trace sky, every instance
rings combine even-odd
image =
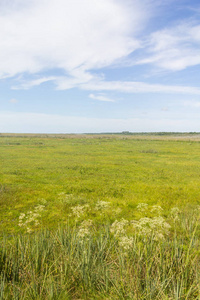
[[[0,0],[0,132],[9,133],[91,133],[128,131],[135,132],[200,132],[200,0],[58,0]]]

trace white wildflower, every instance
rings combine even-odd
[[[121,208],[117,208],[114,210],[115,214],[119,214],[123,211],[122,210]]]
[[[98,201],[96,204],[95,209],[97,210],[101,210],[106,209],[110,207],[110,202],[102,201]]]
[[[85,209],[89,209],[90,208],[89,204],[85,204],[84,207]]]
[[[58,196],[62,196],[67,195],[63,192],[62,192],[58,194]]]
[[[19,227],[23,227],[25,225],[23,223],[19,221],[18,225]]]
[[[136,208],[137,208],[138,211],[143,212],[147,210],[148,208],[148,204],[146,203],[139,203]]]
[[[26,227],[27,233],[31,233],[33,230],[31,228],[27,227],[27,229]]]
[[[156,241],[160,240],[163,240],[164,238],[164,236],[161,232],[157,232],[155,236],[154,235],[154,240],[158,240]]]
[[[165,220],[163,217],[159,216],[159,217],[150,218],[144,217],[146,218],[142,218],[138,221],[134,221],[136,220],[131,221],[132,224],[137,233],[140,235],[148,236],[153,234],[156,239],[159,239],[164,237],[164,234],[168,234],[168,229],[169,231],[170,226]]]
[[[82,215],[83,215],[85,211],[84,208],[86,207],[79,205],[76,206],[71,208],[73,213],[74,214],[76,218],[80,218],[81,216]]]
[[[84,239],[88,238],[88,237],[90,234],[90,230],[87,228],[80,228],[78,232],[78,237],[83,240]]]
[[[28,214],[21,213],[19,217],[19,221],[18,226],[20,227],[24,227],[28,233],[32,232],[34,227],[39,225],[40,224],[38,218],[42,217],[41,216],[41,212],[44,210],[45,206],[43,205],[39,205],[35,207],[34,211],[30,211],[26,213]]]
[[[171,214],[179,214],[180,212],[180,211],[178,207],[174,207],[172,208],[171,209]]]
[[[154,213],[158,214],[156,215],[161,215],[161,214],[163,210],[161,206],[157,205],[153,205],[151,208],[151,212]]]
[[[84,241],[82,240],[87,240],[91,234],[91,230],[90,227],[91,227],[93,223],[92,220],[86,220],[82,222],[79,228],[78,234],[77,234],[80,239],[80,240]]]
[[[23,213],[21,213],[19,217],[19,220],[21,220],[25,218],[25,214]]]
[[[115,237],[117,237],[125,234],[126,232],[126,227],[129,223],[129,221],[124,219],[121,219],[121,221],[114,220],[116,221],[112,224],[110,229],[111,233],[113,233]]]
[[[87,204],[83,205],[79,205],[72,207],[71,206],[72,211],[76,218],[80,218],[86,211],[87,210],[89,209],[89,205]]]
[[[37,220],[35,220],[35,226],[38,226],[39,225],[39,221]]]
[[[43,205],[39,205],[35,207],[35,212],[40,212],[44,210],[45,206]]]
[[[44,205],[48,202],[43,198],[39,199],[39,202],[43,204],[41,205]]]
[[[119,241],[119,245],[126,251],[131,249],[133,245],[134,240],[133,237],[132,237],[122,236],[124,237],[120,237]]]
[[[89,219],[88,220],[84,220],[81,224],[81,227],[88,228],[93,225],[93,221]]]

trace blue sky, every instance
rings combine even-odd
[[[0,132],[49,133],[117,132],[126,130],[135,132],[164,131],[200,131],[200,4],[199,0],[92,0],[0,0]]]

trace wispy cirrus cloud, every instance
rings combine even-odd
[[[188,67],[194,66],[200,64],[200,27],[199,22],[195,21],[187,20],[183,20],[180,24],[154,32],[150,35],[148,43],[146,57],[139,60],[138,64],[151,64],[158,67],[171,71],[177,71],[182,70]]]
[[[89,82],[85,84],[80,84],[80,88],[85,90],[102,91],[116,91],[126,93],[166,93],[185,94],[189,94],[200,95],[200,88],[196,87],[171,85],[154,84],[150,84],[142,82],[126,81],[127,82],[121,81],[101,81],[97,82]]]
[[[149,84],[144,82],[124,81],[108,81],[102,80],[98,79],[100,80],[93,80],[83,83],[79,83],[79,88],[83,90],[94,91],[113,91],[125,93],[166,93],[185,94],[189,94],[200,95],[200,88],[196,87],[184,86],[171,85],[153,84]],[[59,78],[56,81],[58,91],[59,90],[64,90],[70,87],[68,85],[68,80],[67,80],[63,78],[62,77],[61,82]],[[74,87],[76,86],[75,84]]]
[[[133,81],[107,81],[101,76],[93,76],[89,73],[85,73],[80,76],[80,71],[77,77],[72,78],[72,77],[55,76],[43,77],[36,79],[28,81],[21,81],[21,83],[17,85],[12,87],[12,89],[28,89],[32,87],[37,86],[41,84],[49,81],[53,82],[57,90],[68,90],[74,88],[78,88],[81,90],[104,92],[107,91],[114,91],[122,93],[148,93],[183,94],[200,95],[200,88],[193,86],[170,85],[158,84],[150,84],[145,82]],[[89,97],[100,101],[115,102],[115,100],[105,96],[101,94],[98,95],[90,94]]]
[[[57,79],[58,78],[54,76],[51,76],[47,77],[42,77],[37,79],[27,80],[20,80],[20,84],[15,85],[17,86],[12,86],[12,89],[15,90],[22,89],[27,90],[35,86],[37,86],[43,83],[50,82],[48,81],[53,81]]]
[[[89,98],[100,101],[107,102],[115,102],[115,100],[108,97],[104,95],[100,94],[97,95],[91,94],[90,93]]]

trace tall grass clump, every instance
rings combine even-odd
[[[172,209],[167,219],[161,216],[162,207],[154,206],[150,210],[158,214],[153,217],[142,217],[137,220],[115,220],[112,224],[102,225],[95,225],[92,220],[86,220],[73,226],[63,226],[54,231],[44,230],[12,236],[4,236],[1,241],[0,260],[0,299],[139,299],[200,299],[200,258],[199,254],[200,238],[199,232],[200,228],[198,208],[181,213],[178,208]],[[146,205],[139,205],[138,210],[144,212]]]

